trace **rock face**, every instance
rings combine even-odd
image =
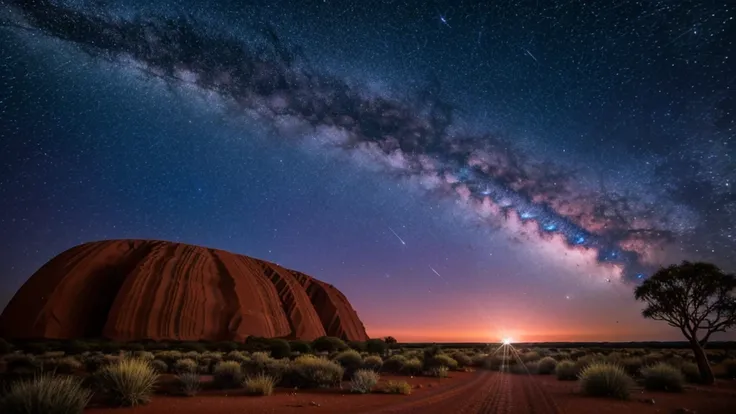
[[[344,295],[334,287],[304,274],[264,261],[219,250],[171,242],[140,240],[112,240],[83,244],[63,252],[44,265],[21,287],[0,316],[0,338],[50,338],[59,339],[102,337],[120,341],[148,339],[157,340],[244,340],[249,336],[274,337],[309,340],[326,335],[339,337],[346,340],[362,341],[368,339],[364,326]]]

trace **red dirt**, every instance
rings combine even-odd
[[[577,392],[577,383],[557,381],[554,377],[517,375],[485,371],[471,373],[453,372],[450,378],[439,380],[434,378],[418,377],[413,378],[385,376],[381,380],[406,380],[415,387],[410,396],[377,394],[353,395],[344,390],[301,391],[279,390],[274,395],[266,397],[251,397],[243,395],[241,391],[231,392],[226,396],[224,391],[205,391],[195,397],[155,396],[150,404],[132,409],[89,408],[85,411],[90,414],[165,413],[180,414],[197,413],[220,414],[237,412],[282,414],[295,413],[408,414],[412,413],[433,414],[578,414],[638,414],[671,413],[680,408],[687,408],[701,414],[720,414],[733,413],[736,406],[736,382],[728,382],[713,392],[707,387],[689,389],[679,394],[642,392],[637,390],[630,401],[583,397]],[[654,399],[654,404],[641,400]]]
[[[147,339],[160,340],[232,340],[241,341],[250,336],[295,338],[309,340],[325,335],[341,337],[346,340],[364,341],[368,338],[362,323],[344,295],[332,286],[305,275],[268,262],[222,251],[172,242],[139,240],[113,240],[83,244],[61,253],[43,266],[21,287],[0,316],[0,337],[15,339],[30,338],[74,339],[88,337],[104,337],[120,341]]]

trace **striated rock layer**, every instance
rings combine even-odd
[[[103,337],[120,341],[147,339],[160,340],[244,340],[249,336],[274,337],[309,340],[326,335],[359,341],[367,340],[365,328],[345,296],[334,287],[304,274],[264,261],[219,250],[171,242],[140,240],[110,240],[83,244],[63,252],[44,265],[21,287],[0,316],[0,338],[47,338],[62,339],[92,337]]]

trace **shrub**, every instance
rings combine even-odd
[[[475,355],[471,357],[471,366],[476,367],[480,367],[484,366],[485,362],[489,355],[482,353]]]
[[[388,381],[378,388],[379,392],[390,394],[397,394],[410,395],[412,390],[411,385],[405,381]]]
[[[684,362],[680,367],[681,370],[687,381],[693,383],[697,383],[701,381],[700,373],[697,364],[690,362]]]
[[[297,352],[301,354],[303,354],[310,353],[312,349],[309,343],[305,341],[294,340],[296,341],[290,341],[290,348],[292,352]]]
[[[271,339],[269,342],[269,350],[272,358],[279,359],[284,358],[288,358],[291,353],[291,348],[289,342],[283,339]]]
[[[611,397],[621,399],[628,399],[634,382],[621,366],[603,362],[598,362],[586,366],[579,375],[582,392],[587,395],[599,397]]]
[[[13,349],[13,347],[9,342],[2,338],[0,338],[0,355],[5,355],[10,353]]]
[[[521,357],[522,361],[527,362],[540,360],[541,358],[540,354],[537,352],[532,351],[522,354]]]
[[[457,361],[445,354],[440,353],[430,357],[424,361],[424,365],[425,369],[431,369],[435,368],[444,367],[448,369],[457,369],[458,365]]]
[[[543,375],[549,375],[555,372],[555,367],[556,369],[557,362],[554,358],[550,357],[544,357],[538,361],[538,366],[537,373]]]
[[[0,400],[0,412],[7,414],[81,414],[90,400],[92,395],[91,391],[83,387],[80,379],[69,376],[56,376],[49,374],[43,374],[30,380],[23,380],[13,383],[6,394]]]
[[[363,364],[363,360],[361,356],[357,351],[353,350],[349,350],[341,352],[333,359],[337,362],[350,374],[351,374],[360,368]]]
[[[63,348],[67,354],[72,354],[76,355],[81,354],[85,352],[89,352],[91,347],[88,343],[77,340],[72,340],[65,344]]]
[[[158,359],[154,359],[156,360],[151,361],[151,365],[154,370],[158,373],[164,373],[168,372],[168,366],[165,361]]]
[[[630,376],[635,376],[639,374],[642,367],[644,363],[642,358],[638,357],[628,357],[630,358],[625,358],[621,360],[619,364],[621,365]]]
[[[555,368],[555,373],[558,380],[568,381],[577,379],[578,371],[575,363],[569,360],[563,360],[558,363]]]
[[[349,349],[351,349],[360,352],[365,352],[366,350],[366,346],[364,342],[356,341],[351,341],[347,343]]]
[[[429,374],[430,376],[440,378],[444,378],[448,377],[448,373],[449,371],[448,367],[444,366],[437,366],[430,369]]]
[[[261,352],[256,352],[251,357],[251,358],[243,363],[243,371],[246,376],[254,376],[258,374],[270,375],[278,384],[290,368],[290,361],[286,359],[281,359],[277,360],[269,357],[268,354]]]
[[[653,365],[642,369],[642,374],[644,378],[644,385],[647,390],[678,392],[682,391],[685,378],[681,370],[663,362]]]
[[[42,360],[32,355],[20,354],[9,354],[4,357],[6,364],[6,371],[15,374],[33,374],[41,372],[43,368],[43,364]]]
[[[201,386],[201,382],[199,374],[191,372],[185,372],[177,376],[177,380],[179,389],[184,395],[188,396],[192,396],[196,395],[199,391]]]
[[[370,339],[365,342],[365,347],[366,351],[372,354],[384,355],[387,351],[389,345],[381,339]]]
[[[456,361],[458,367],[468,367],[472,365],[472,361],[471,357],[470,357],[464,353],[459,351],[456,352],[451,355],[452,359]]]
[[[324,336],[314,340],[312,343],[312,349],[318,352],[331,352],[347,350],[348,348],[347,344],[339,338],[335,337]]]
[[[357,371],[354,373],[350,384],[350,388],[351,392],[365,394],[370,393],[373,388],[378,382],[380,378],[379,374],[375,372],[370,370],[366,370],[362,369]]]
[[[257,395],[264,396],[271,395],[276,382],[274,378],[268,375],[262,374],[258,374],[258,375],[246,378],[243,384],[246,394],[251,395]]]
[[[157,381],[159,374],[155,372],[149,361],[124,358],[115,364],[109,365],[100,369],[96,375],[100,386],[114,404],[125,406],[134,406],[144,404],[150,401],[150,397],[153,392],[153,388]]]
[[[421,373],[423,366],[422,361],[417,358],[411,358],[413,359],[406,360],[402,367],[402,373],[409,375],[417,375]]]
[[[184,358],[176,361],[174,365],[174,372],[178,374],[193,373],[197,372],[198,365],[196,361],[192,359],[188,358]]]
[[[151,352],[145,351],[136,351],[132,354],[135,358],[145,360],[152,361],[155,359],[155,355]]]
[[[222,389],[231,389],[240,387],[243,382],[244,376],[240,363],[236,361],[220,361],[215,367],[213,374],[213,382],[216,387]]]
[[[83,366],[81,362],[74,357],[69,356],[56,360],[49,364],[51,369],[60,374],[70,374],[82,369]]]
[[[246,361],[247,358],[246,358],[242,352],[238,351],[231,351],[227,353],[227,354],[223,356],[222,360],[225,361],[233,361],[238,363],[241,364]]]
[[[364,357],[362,366],[366,369],[377,372],[382,368],[383,362],[380,356],[374,355]]]
[[[394,355],[385,360],[382,367],[384,371],[394,373],[398,373],[402,371],[407,359],[401,355]]]
[[[292,365],[292,370],[294,385],[302,388],[319,387],[328,387],[340,383],[344,374],[344,368],[336,362],[310,355],[305,355],[297,358]]]
[[[662,362],[665,358],[665,357],[662,353],[654,352],[656,353],[651,353],[644,355],[642,359],[643,361],[643,365],[648,366],[653,365],[659,362]]]
[[[532,361],[525,363],[515,363],[509,365],[510,371],[515,374],[534,374],[538,372],[539,366],[538,361]]]

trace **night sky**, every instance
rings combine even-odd
[[[83,242],[113,238],[151,238],[197,244],[273,261],[333,284],[347,295],[372,336],[392,335],[401,341],[498,341],[502,336],[527,341],[680,339],[680,333],[660,323],[642,320],[632,287],[661,266],[686,260],[709,260],[729,272],[736,271],[736,4],[730,1],[380,1],[370,0],[156,1],[0,1],[0,308],[35,270],[59,252]],[[733,333],[715,339],[736,339]]]

